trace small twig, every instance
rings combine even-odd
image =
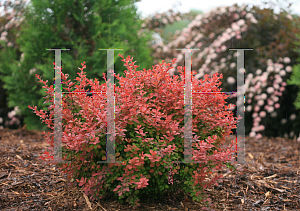
[[[90,209],[91,211],[92,209],[92,207],[90,202],[87,196],[83,193],[84,199],[85,197],[86,202]]]
[[[97,202],[97,205],[101,207],[104,211],[108,211],[104,208]]]
[[[47,195],[51,195],[52,197],[49,199],[47,199],[51,201],[46,202],[45,205],[51,202],[57,198],[58,198],[64,195],[66,192],[64,192],[59,195],[57,196],[54,196],[51,194],[44,194]]]

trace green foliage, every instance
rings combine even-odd
[[[0,102],[0,116],[3,120],[3,126],[12,129],[16,129],[19,125],[14,125],[6,124],[11,121],[7,114],[13,109],[8,106],[7,97],[7,91],[4,87],[4,83],[3,79],[7,74],[11,74],[8,71],[8,67],[12,64],[15,59],[19,60],[21,55],[19,47],[15,42],[17,36],[20,30],[20,21],[24,22],[25,24],[25,20],[19,20],[23,18],[21,18],[24,11],[24,5],[21,0],[18,5],[14,5],[14,2],[5,1],[4,5],[4,9],[5,13],[3,12],[0,17],[0,32],[2,39],[0,42]],[[22,116],[14,116],[19,120],[21,120],[17,122],[22,123],[23,121]],[[0,122],[0,128],[2,127]]]
[[[122,51],[116,50],[115,55],[120,53],[131,54],[135,59],[139,61],[140,68],[147,68],[152,65],[151,50],[147,47],[152,37],[144,33],[138,34],[141,24],[139,17],[136,14],[136,9],[132,1],[128,0],[121,1],[105,0],[92,0],[87,2],[82,0],[65,0],[54,3],[49,0],[32,0],[25,13],[25,21],[22,26],[17,42],[25,56],[23,61],[19,61],[13,49],[7,49],[6,53],[1,55],[1,71],[6,75],[2,78],[5,83],[5,88],[9,91],[8,96],[9,106],[19,106],[25,118],[24,122],[27,124],[27,129],[32,130],[45,130],[46,126],[41,124],[38,118],[28,109],[28,105],[36,104],[39,109],[46,109],[48,105],[43,104],[44,90],[34,77],[34,73],[30,74],[29,70],[36,68],[36,73],[41,75],[53,84],[54,74],[53,68],[54,56],[54,51],[45,49],[59,49],[63,48],[72,49],[68,51],[62,51],[61,55],[63,72],[68,74],[73,81],[77,75],[73,67],[78,67],[83,60],[89,64],[87,74],[89,78],[98,78],[101,84],[105,81],[102,79],[103,73],[107,73],[107,51],[97,49],[123,49]],[[123,75],[124,67],[121,61],[115,58],[115,73]],[[48,8],[53,12],[50,13]]]
[[[300,109],[300,64],[297,64],[293,66],[293,69],[292,74],[289,80],[287,80],[287,84],[290,85],[295,85],[299,87],[299,91],[296,99],[294,103],[295,107],[295,108]],[[300,55],[300,52],[299,48],[300,46],[300,41],[296,42],[294,43],[299,47],[294,50],[298,51]],[[296,35],[298,38],[300,40],[300,34],[296,34]],[[300,63],[300,56],[296,61]]]

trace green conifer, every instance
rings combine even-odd
[[[50,81],[48,83],[53,84],[54,74],[53,66],[54,58],[54,51],[50,51],[45,49],[59,49],[64,48],[72,50],[67,51],[62,51],[62,68],[63,73],[67,73],[72,81],[77,77],[78,68],[85,60],[87,68],[85,70],[89,79],[97,78],[102,85],[105,82],[102,77],[105,72],[107,77],[107,51],[97,49],[124,49],[115,52],[115,73],[123,76],[124,69],[119,53],[125,56],[132,55],[137,62],[136,65],[140,65],[139,69],[150,68],[152,64],[151,51],[149,47],[151,39],[151,34],[140,33],[141,25],[141,21],[134,3],[136,1],[128,0],[117,1],[115,0],[62,0],[58,1],[44,0],[31,0],[31,4],[28,7],[24,16],[26,20],[23,24],[17,42],[21,50],[24,54],[24,59],[21,61],[17,60],[11,61],[9,65],[1,65],[1,71],[6,73],[2,80],[5,82],[5,87],[8,91],[8,96],[9,106],[18,106],[25,117],[24,122],[29,130],[45,130],[47,125],[41,124],[40,120],[28,107],[28,105],[35,105],[40,109],[47,109],[49,104],[44,104],[45,90],[35,77],[35,74],[42,75],[42,79]],[[4,61],[12,54],[8,51],[7,56],[3,55],[2,60]],[[116,79],[115,83],[118,84]]]

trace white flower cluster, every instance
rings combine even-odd
[[[15,116],[17,115],[20,110],[19,110],[18,106],[13,109],[15,110],[13,110],[8,113],[8,118],[10,119],[9,123],[7,120],[5,123],[6,126],[15,124],[18,125],[20,124],[20,120],[16,117]],[[0,124],[4,121],[2,120],[4,119],[0,118]]]
[[[36,72],[36,68],[33,68],[29,70],[30,75],[31,74],[34,74]]]

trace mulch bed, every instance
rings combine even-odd
[[[96,202],[90,202],[81,189],[69,186],[66,177],[59,173],[55,166],[44,163],[39,157],[44,152],[48,145],[43,139],[41,132],[34,132],[25,130],[24,127],[17,130],[2,129],[0,133],[0,210],[99,210],[104,211],[121,210],[134,210],[127,204],[121,204],[110,195]],[[263,137],[260,141],[246,136],[246,164],[239,167],[240,173],[224,170],[218,173],[224,175],[223,182],[219,181],[219,185],[206,190],[215,206],[213,210],[300,210],[300,164],[299,159],[300,143],[295,140],[290,140],[278,137],[274,138]],[[191,197],[187,196],[186,198],[177,193],[173,193],[178,196],[174,205],[165,198],[163,198],[159,201],[144,200],[140,207],[136,210],[186,210],[201,210],[201,204],[192,201]]]

